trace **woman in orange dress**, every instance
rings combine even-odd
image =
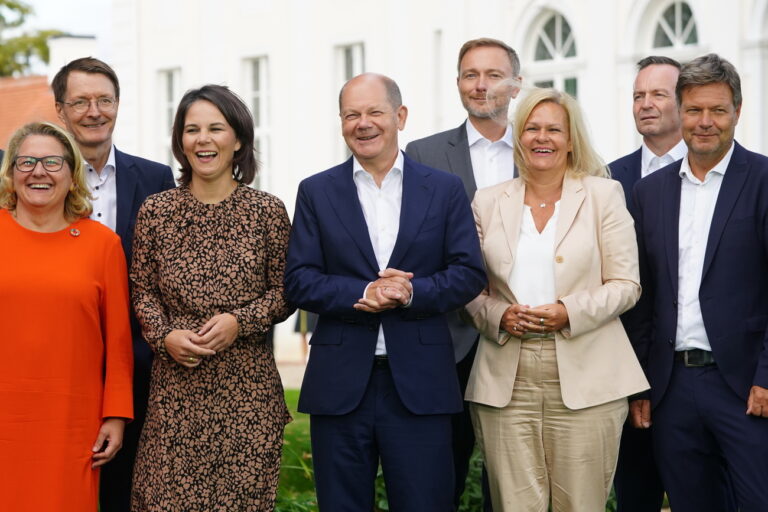
[[[126,265],[118,236],[104,226],[87,218],[91,211],[82,158],[72,139],[61,129],[49,123],[31,123],[18,130],[11,139],[0,170],[0,308],[3,317],[0,340],[0,509],[17,512],[97,512],[99,467],[109,461],[120,449],[125,421],[132,418],[132,352],[130,335]]]

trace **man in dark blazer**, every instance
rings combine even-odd
[[[114,147],[112,137],[118,110],[120,91],[117,76],[110,66],[95,58],[87,57],[74,60],[61,68],[52,81],[56,109],[60,119],[74,138],[87,163],[86,178],[93,197],[93,211],[91,218],[108,226],[120,236],[128,265],[131,261],[133,233],[137,213],[146,196],[175,187],[171,167],[121,152]],[[128,512],[130,508],[130,496],[133,466],[139,436],[144,420],[148,396],[152,353],[142,338],[137,319],[131,314],[134,354],[134,420],[126,425],[122,448],[113,460],[101,469],[100,484],[100,512]]]
[[[655,171],[684,157],[688,149],[682,139],[680,116],[675,95],[675,89],[681,65],[673,59],[661,56],[648,56],[637,62],[638,71],[633,88],[633,115],[637,131],[642,135],[642,143],[639,149],[609,164],[612,177],[620,182],[629,205],[633,187],[637,181]],[[617,512],[659,512],[663,501],[664,491],[653,456],[651,430],[634,428],[628,418],[623,429],[616,473],[614,479],[617,502]]]
[[[374,502],[374,483],[379,462],[383,469],[391,511],[444,511],[452,509],[453,468],[451,461],[450,414],[461,411],[462,403],[445,313],[461,306],[480,293],[486,281],[475,225],[461,181],[455,176],[423,166],[399,152],[396,133],[404,127],[407,113],[395,82],[381,75],[364,74],[349,80],[340,93],[341,131],[353,157],[342,164],[304,180],[300,185],[288,252],[285,282],[288,299],[300,308],[320,314],[299,399],[299,411],[310,414],[315,483],[320,510],[334,512],[372,510]]]
[[[452,173],[461,178],[467,196],[471,201],[477,188],[484,188],[515,177],[512,146],[512,131],[507,117],[510,100],[518,95],[521,80],[519,59],[515,50],[502,41],[489,38],[468,40],[459,51],[457,85],[462,103],[468,114],[468,119],[456,128],[413,141],[406,146],[406,153],[415,160],[425,165]],[[465,401],[463,410],[452,417],[455,482],[454,502],[457,507],[462,494],[475,441],[468,405]],[[459,311],[448,314],[457,370],[463,395],[465,391],[477,346],[478,332],[460,318]],[[486,478],[483,479],[485,510],[491,510]]]
[[[625,324],[651,385],[650,396],[633,400],[629,408],[634,425],[645,428],[653,424],[653,445],[663,483],[675,512],[765,511],[768,503],[768,221],[768,157],[748,151],[733,140],[741,108],[740,78],[732,64],[712,53],[683,65],[675,91],[681,114],[683,137],[688,147],[688,156],[640,181],[634,188],[632,206],[637,232],[643,294],[637,306],[626,315]]]

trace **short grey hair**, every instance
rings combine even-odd
[[[678,105],[682,104],[682,92],[687,88],[718,83],[724,83],[731,89],[734,107],[738,109],[741,105],[742,101],[741,84],[739,75],[735,68],[730,62],[716,54],[711,53],[695,59],[683,65],[676,86],[676,96]]]

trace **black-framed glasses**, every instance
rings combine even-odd
[[[114,111],[117,105],[117,99],[109,97],[100,97],[92,100],[90,99],[81,98],[71,102],[61,102],[69,107],[77,113],[86,113],[90,107],[91,102],[95,102],[97,109],[102,112],[110,112]]]
[[[50,155],[38,158],[30,156],[18,156],[14,162],[17,170],[24,173],[32,172],[39,161],[46,172],[57,172],[61,170],[65,160],[63,156]]]

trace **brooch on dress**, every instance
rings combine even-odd
[[[70,231],[70,235],[74,237],[78,237],[80,235],[80,231],[76,228],[71,228]]]

